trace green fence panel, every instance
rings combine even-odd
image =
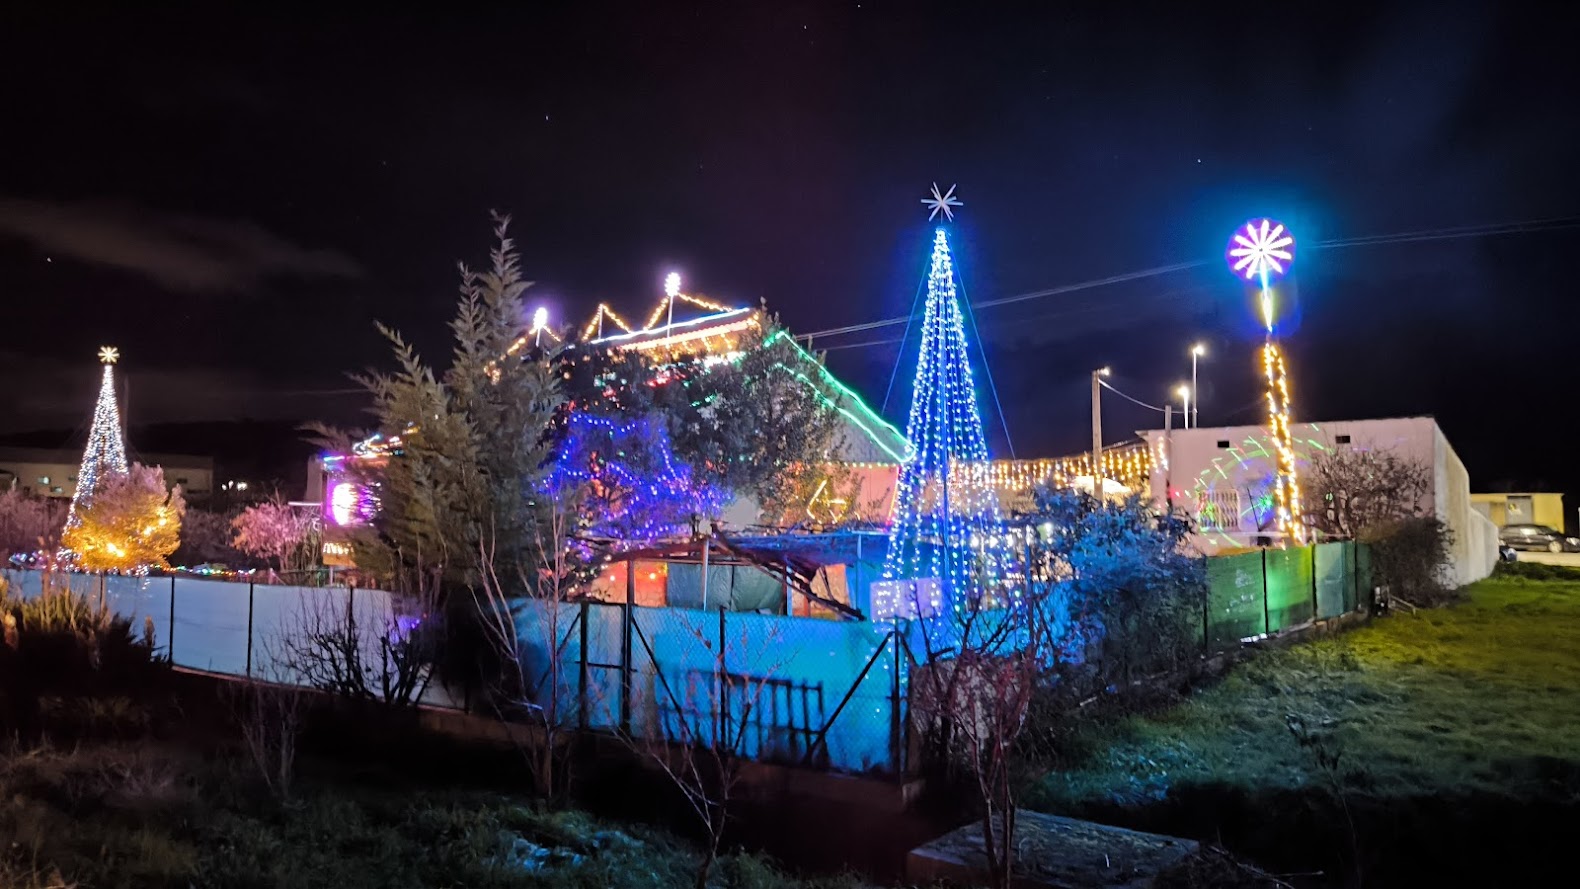
[[[1315,548],[1315,559],[1317,618],[1328,619],[1344,613],[1348,608],[1348,600],[1353,598],[1353,582],[1352,543],[1345,542],[1319,544]]]
[[[1373,586],[1372,573],[1372,551],[1369,545],[1356,542],[1353,546],[1355,569],[1355,578],[1346,593],[1346,611],[1358,610],[1361,602],[1369,602]]]
[[[1285,549],[1270,549],[1265,552],[1266,557],[1268,632],[1276,632],[1311,620],[1314,614],[1312,563],[1312,549],[1308,547]]]
[[[1236,555],[1211,557],[1207,561],[1209,595],[1206,640],[1211,651],[1237,646],[1240,640],[1261,634],[1264,629],[1262,552],[1255,552]]]

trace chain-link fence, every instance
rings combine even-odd
[[[517,629],[532,682],[533,704],[563,723],[574,721],[584,728],[618,733],[635,744],[685,742],[752,760],[812,766],[850,772],[894,772],[903,771],[906,657],[888,624],[823,620],[720,610],[634,607],[594,602],[558,605],[528,600],[517,608]]]

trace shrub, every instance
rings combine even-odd
[[[1453,539],[1452,532],[1443,521],[1433,516],[1418,516],[1384,523],[1368,528],[1360,540],[1371,545],[1371,564],[1374,583],[1388,587],[1392,595],[1416,605],[1437,605],[1452,598],[1450,588],[1445,582]]]
[[[41,728],[41,720],[59,718],[59,727],[71,734],[82,733],[89,736],[120,735],[146,723],[145,715],[127,716],[122,705],[100,702],[45,707],[44,702],[55,697],[68,699],[123,696],[135,699],[158,687],[166,664],[155,655],[151,630],[146,627],[137,635],[127,619],[113,615],[108,608],[67,590],[49,590],[34,599],[21,600],[0,589],[0,726],[27,735]]]

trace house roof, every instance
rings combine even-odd
[[[902,463],[911,453],[911,444],[900,431],[868,406],[856,392],[836,377],[818,360],[781,329],[770,335],[764,345],[770,345],[782,337],[792,348],[792,359],[779,365],[805,384],[830,404],[834,405],[846,421],[848,427],[856,433],[855,440],[846,439],[840,457],[847,462]]]

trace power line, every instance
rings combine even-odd
[[[1308,245],[1305,249],[1326,249],[1435,241],[1564,230],[1580,226],[1580,215],[1530,220],[1461,226],[1327,240]],[[1006,305],[1174,273],[1210,264],[1210,259],[1171,264],[969,304],[973,308],[980,309]],[[822,330],[799,335],[798,339],[835,336],[909,323],[910,315]]]
[[[1100,385],[1117,395],[1137,405],[1162,413],[1166,412],[1165,408],[1149,404],[1133,397],[1117,389],[1106,381],[1099,378]]]

